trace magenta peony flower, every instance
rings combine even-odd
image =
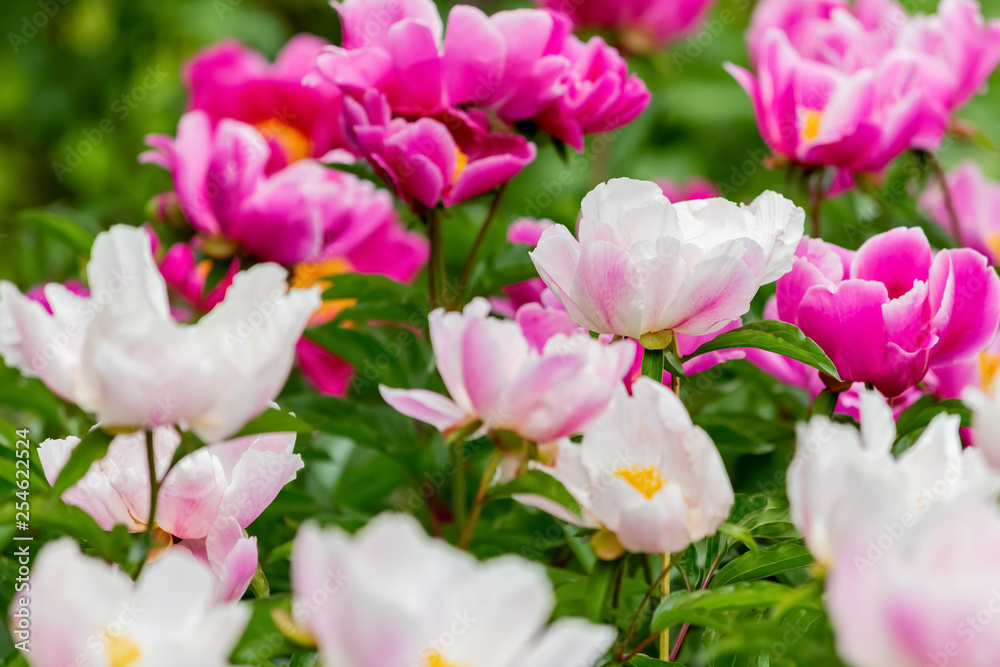
[[[317,59],[317,75],[308,80],[333,82],[359,99],[371,89],[383,94],[393,113],[409,117],[446,115],[463,119],[469,109],[488,111],[499,121],[511,127],[515,121],[531,121],[559,139],[581,150],[583,134],[608,131],[631,122],[647,105],[650,97],[643,81],[627,72],[627,65],[618,52],[596,37],[585,44],[570,33],[572,23],[559,12],[523,9],[499,12],[491,17],[474,7],[459,4],[452,9],[442,36],[442,23],[433,3],[412,0],[389,7],[381,0],[349,0],[338,6],[343,26],[343,47],[327,47]]]
[[[312,71],[317,56],[328,42],[312,35],[302,34],[291,39],[271,65],[259,54],[231,40],[203,49],[185,64],[182,76],[189,95],[188,110],[204,111],[214,127],[224,119],[237,120],[252,126],[264,137],[270,149],[265,171],[270,174],[302,158],[320,158],[331,152],[345,149],[340,127],[341,91],[331,84],[307,86],[302,83],[304,77]]]
[[[707,12],[714,0],[620,0],[613,2],[605,0],[535,0],[538,5],[567,14],[577,26],[588,28],[604,28],[616,31],[622,47],[633,52],[649,52],[664,48],[670,42],[694,30]]]
[[[430,118],[420,118],[414,121],[393,117],[385,98],[372,91],[367,91],[363,103],[345,98],[345,119],[347,136],[359,152],[367,158],[374,168],[399,197],[412,205],[432,208],[439,203],[449,206],[486,192],[508,181],[535,158],[537,148],[521,136],[491,133],[487,117],[483,113],[469,114],[470,127],[453,123],[454,132],[443,122]]]
[[[953,113],[982,87],[1000,60],[1000,20],[985,22],[975,0],[943,0],[934,16],[910,16],[893,0],[860,0],[852,4],[844,0],[765,0],[757,5],[746,42],[757,76],[731,64],[726,67],[751,96],[762,135],[774,151],[806,166],[833,166],[842,170],[840,184],[850,183],[851,172],[879,171],[907,148],[937,149]]]
[[[921,229],[898,228],[871,238],[855,254],[815,239],[805,239],[799,247],[792,270],[777,282],[778,314],[782,320],[796,324],[829,355],[844,380],[873,383],[885,396],[895,397],[922,380],[930,368],[951,364],[979,353],[994,337],[1000,317],[1000,280],[982,255],[971,249],[943,250],[934,255]]]

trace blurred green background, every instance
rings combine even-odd
[[[79,248],[36,230],[37,216],[23,217],[22,210],[45,208],[72,219],[94,232],[117,222],[141,223],[148,198],[171,187],[165,171],[135,161],[147,132],[173,132],[186,100],[178,75],[181,64],[201,47],[232,36],[272,57],[293,33],[309,31],[335,41],[340,34],[336,13],[324,0],[174,0],[4,0],[0,7],[4,36],[0,57],[0,275],[25,286],[79,272]],[[721,68],[723,61],[746,62],[742,36],[752,5],[751,0],[719,0],[701,31],[652,59],[636,59],[632,64],[656,94],[650,107],[640,119],[609,140],[592,140],[586,152],[564,165],[551,147],[541,146],[539,159],[513,182],[500,213],[502,223],[523,215],[573,222],[580,199],[594,182],[612,176],[685,179],[699,174],[720,185],[731,198],[745,199],[771,187],[805,202],[802,191],[785,182],[784,174],[760,168],[764,147],[754,123],[748,98]],[[955,145],[940,156],[946,167],[973,155],[992,176],[1000,176],[1000,155],[986,144],[1000,145],[1000,88],[996,74],[989,92],[970,103],[960,114],[981,129],[985,139]],[[459,266],[489,202],[480,201],[455,212],[447,251],[450,264]],[[864,197],[851,195],[826,208],[825,214],[834,239],[856,246],[858,238],[840,239],[836,225],[864,211]],[[906,214],[863,226],[865,233],[905,221]],[[479,4],[488,12],[528,4],[506,0]],[[495,225],[487,244],[494,247],[503,242],[503,225]],[[984,14],[1000,17],[1000,0],[985,0]],[[906,3],[914,10],[933,11],[934,1]],[[451,3],[441,2],[443,13]]]

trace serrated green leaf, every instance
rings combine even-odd
[[[839,379],[835,366],[818,345],[803,334],[799,328],[794,325],[776,320],[763,320],[750,323],[734,330],[720,334],[710,341],[703,344],[692,353],[684,358],[685,361],[709,352],[737,348],[753,348],[773,352],[800,361],[833,377]]]

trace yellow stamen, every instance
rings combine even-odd
[[[284,151],[288,162],[292,162],[312,156],[313,145],[310,139],[297,129],[283,122],[277,118],[271,118],[254,125],[265,139],[272,140],[279,144]]]
[[[109,667],[128,667],[140,659],[141,655],[141,651],[138,645],[132,640],[127,637],[118,635],[113,635],[106,630],[102,633],[107,645],[107,652],[109,663]]]
[[[979,355],[979,367],[981,378],[981,384],[983,392],[989,392],[992,387],[998,371],[1000,368],[1000,354],[994,353],[987,351],[982,351]]]
[[[818,136],[823,115],[821,111],[813,110],[806,110],[803,119],[803,126],[801,130],[801,135],[804,140],[813,140]]]
[[[324,290],[332,286],[332,281],[323,279],[333,276],[350,272],[353,268],[347,260],[340,256],[320,262],[299,264],[294,267],[291,288],[306,289],[318,285]],[[310,318],[310,325],[318,325],[328,322],[336,317],[340,312],[356,303],[356,299],[336,299],[324,301]]]
[[[457,180],[461,172],[465,169],[468,164],[468,157],[461,150],[456,147],[456,165],[453,177],[453,182]]]
[[[987,236],[985,240],[986,245],[994,259],[994,264],[1000,263],[1000,234],[994,233]]]
[[[435,651],[425,655],[425,667],[461,667],[461,666],[448,661],[437,652]]]
[[[651,499],[654,495],[662,489],[665,481],[662,477],[658,467],[651,465],[638,465],[628,468],[620,468],[615,471],[615,475],[622,478],[643,494],[647,499]]]

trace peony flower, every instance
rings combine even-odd
[[[332,152],[339,159],[347,158],[339,121],[342,95],[338,87],[329,84],[303,85],[303,78],[312,72],[316,58],[328,42],[306,33],[292,38],[281,51],[272,66],[257,52],[246,48],[233,39],[202,49],[183,66],[182,77],[189,96],[188,111],[199,110],[208,116],[213,128],[226,119],[239,121],[255,128],[268,145],[266,173],[271,174],[302,158],[322,158]]]
[[[213,126],[210,117],[202,111],[192,111],[181,117],[176,140],[165,135],[150,135],[146,140],[155,149],[142,154],[139,161],[157,164],[171,172],[181,210],[197,231],[206,237],[220,237],[259,259],[288,265],[303,262],[315,262],[347,253],[384,224],[398,225],[391,197],[368,182],[342,171],[328,169],[313,159],[301,159],[272,174],[266,168],[273,151],[253,126],[231,119],[222,119]]]
[[[988,257],[993,265],[1000,263],[1000,183],[987,179],[974,161],[966,161],[950,173],[946,180],[953,202],[961,233],[960,244],[972,248]],[[952,229],[950,216],[945,205],[943,193],[939,184],[934,183],[924,192],[919,201],[920,207],[948,232]]]
[[[615,2],[607,2],[603,0],[536,0],[537,4],[567,14],[577,26],[588,28],[604,28],[616,30],[622,47],[633,52],[649,52],[665,48],[668,43],[696,29],[714,0],[627,0]]]
[[[518,121],[530,121],[561,140],[582,151],[584,134],[613,130],[630,122],[646,108],[651,97],[642,80],[628,73],[627,64],[617,51],[596,37],[585,43],[570,34],[571,22],[561,13],[526,9],[499,12],[489,17],[476,7],[460,4],[451,9],[442,39],[442,22],[431,0],[387,4],[382,0],[347,0],[339,6],[343,29],[343,47],[327,47],[317,60],[317,79],[335,83],[359,98],[377,90],[395,113],[403,116],[446,117],[475,131],[480,121],[466,111],[485,112],[511,128]]]
[[[861,431],[821,416],[814,417],[806,424],[798,424],[796,452],[788,471],[787,489],[792,519],[817,561],[826,566],[835,564],[840,549],[852,539],[862,534],[862,524],[871,523],[873,531],[896,532],[911,528],[932,505],[972,497],[983,499],[995,498],[1000,490],[1000,476],[988,468],[982,452],[974,448],[964,449],[959,434],[959,415],[937,414],[916,442],[895,460],[891,452],[897,434],[892,412],[881,396],[867,389],[860,394]]]
[[[179,539],[206,538],[215,521],[231,517],[244,529],[274,500],[282,487],[293,479],[303,465],[300,455],[293,453],[295,433],[271,433],[247,436],[208,445],[184,457],[166,475],[181,439],[175,429],[162,427],[154,430],[153,439],[157,476],[163,481],[159,492],[155,527]],[[115,525],[124,525],[134,532],[146,530],[149,519],[149,476],[144,432],[117,435],[110,445],[106,457],[93,463],[85,476],[62,495],[64,502],[82,508],[103,528],[110,531]],[[47,440],[39,446],[39,457],[47,480],[53,484],[81,439],[71,437],[64,440]]]
[[[747,348],[742,350],[745,360],[782,382],[808,391],[813,401],[826,387],[818,370],[801,362],[778,354],[755,348]],[[855,382],[847,389],[839,393],[836,412],[860,420],[861,395],[865,388],[863,382]],[[893,399],[891,405],[895,418],[926,394],[917,387],[912,387]],[[770,297],[766,303],[763,311],[764,319],[778,320],[777,297]],[[934,372],[931,371],[925,381],[929,383]],[[952,367],[941,367],[941,371]],[[732,351],[728,350],[719,353]]]
[[[923,232],[918,228],[898,228],[872,237],[855,254],[817,239],[806,239],[799,247],[793,270],[777,282],[778,314],[782,320],[795,324],[828,354],[843,380],[872,383],[885,395],[893,398],[921,381],[930,368],[951,364],[975,355],[994,338],[1000,318],[1000,280],[980,254],[971,249],[943,250],[934,255]]]
[[[734,502],[733,489],[718,451],[705,431],[693,425],[679,398],[663,385],[641,376],[632,386],[632,397],[619,387],[606,412],[585,427],[581,445],[561,439],[554,465],[537,464],[536,468],[558,479],[581,507],[578,515],[548,499],[526,494],[516,494],[515,499],[536,506],[574,524],[611,533],[625,551],[644,553],[668,553],[681,551],[692,543],[713,534],[728,516]]]
[[[895,0],[765,0],[757,4],[747,36],[748,50],[758,76],[728,64],[727,68],[752,98],[762,136],[773,150],[805,166],[833,166],[842,170],[834,186],[841,187],[851,181],[853,172],[880,171],[906,148],[937,149],[953,113],[982,87],[1000,60],[1000,21],[985,22],[975,0],[946,0],[940,3],[937,15],[910,17]]]
[[[37,376],[57,395],[96,415],[102,425],[124,427],[182,424],[210,443],[231,436],[266,407],[282,388],[293,361],[294,345],[320,301],[318,290],[287,290],[284,268],[265,263],[237,275],[223,302],[193,326],[178,325],[170,315],[165,283],[154,262],[146,230],[119,225],[97,236],[87,270],[91,297],[79,297],[59,285],[48,285],[44,292],[54,314],[22,294],[9,282],[0,283],[0,352],[7,364],[32,377]]]
[[[509,181],[536,157],[535,145],[516,135],[490,133],[488,119],[480,113],[469,117],[474,126],[469,130],[454,134],[445,123],[431,118],[421,118],[415,121],[392,117],[388,104],[373,91],[367,91],[362,104],[350,99],[345,100],[346,134],[359,153],[366,157],[375,170],[394,193],[409,204],[432,208],[439,203],[449,206],[484,193]]]
[[[29,598],[28,605],[20,608],[30,608],[30,653],[23,654],[32,667],[59,667],[82,664],[121,667],[132,665],[188,665],[192,667],[229,666],[229,657],[250,618],[250,608],[213,601],[211,571],[189,554],[180,552],[167,554],[144,569],[138,581],[134,582],[122,571],[97,559],[83,556],[73,539],[62,538],[43,547],[32,568],[30,589],[21,594]],[[12,608],[12,627],[16,630],[18,623],[15,604]]]
[[[584,334],[552,336],[540,347],[532,343],[517,322],[488,318],[489,304],[484,298],[476,298],[460,313],[437,309],[430,314],[430,336],[439,372],[451,398],[423,389],[395,389],[379,385],[383,398],[399,412],[432,425],[445,433],[481,421],[488,430],[507,430],[531,441],[545,443],[576,433],[605,408],[634,359],[634,346],[624,343],[604,345]]]
[[[412,516],[384,514],[372,520],[353,537],[338,529],[322,530],[310,523],[300,529],[293,547],[291,576],[294,618],[311,632],[326,664],[344,667],[445,667],[455,665],[466,667],[593,667],[603,656],[616,637],[614,629],[567,617],[547,625],[556,601],[543,567],[510,555],[483,562],[428,536]]]
[[[919,525],[891,537],[887,535],[877,541],[855,538],[843,550],[826,583],[826,605],[834,631],[838,655],[847,663],[860,667],[923,667],[927,665],[947,665],[951,667],[985,667],[995,664],[1000,651],[1000,625],[994,621],[1000,606],[1000,573],[996,567],[1000,554],[1000,517],[990,503],[969,500],[961,503],[933,508]]]
[[[561,301],[572,319],[589,330],[641,339],[648,333],[659,339],[664,331],[696,335],[713,333],[745,313],[760,286],[774,281],[790,269],[794,251],[803,233],[804,212],[779,195],[767,191],[746,208],[718,198],[670,204],[657,184],[620,178],[598,186],[584,198],[577,240],[561,225],[546,230],[531,257],[543,280]]]
[[[940,143],[945,127],[945,120],[936,112],[921,86],[916,63],[900,52],[886,49],[873,55],[875,62],[871,67],[845,69],[811,59],[796,50],[785,33],[773,28],[764,34],[756,75],[740,67],[727,63],[725,67],[750,96],[762,137],[771,149],[796,163],[807,166],[833,166],[843,171],[841,181],[856,172],[878,172],[910,147],[933,149]],[[853,30],[857,39],[865,37],[863,26],[855,23]]]

